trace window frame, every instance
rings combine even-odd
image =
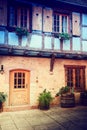
[[[86,66],[82,66],[76,65],[72,66],[74,65],[64,65],[65,71],[65,84],[71,87],[73,87],[76,92],[81,92],[85,90],[85,82],[86,84],[85,79],[85,70]],[[72,75],[70,72],[68,71],[72,71]],[[77,83],[77,87],[76,85]]]
[[[14,72],[14,89],[21,89],[26,88],[25,79],[25,72]]]
[[[70,18],[69,14],[60,13],[54,12],[53,19],[53,32],[56,33],[70,33]],[[67,27],[67,31],[64,32],[62,31],[63,27],[62,29],[63,25],[61,24],[62,22],[62,16],[66,16],[67,18],[67,24],[66,22],[67,26],[66,29]],[[60,19],[59,22],[59,32],[57,29],[58,26],[57,21],[57,17],[56,20],[56,29],[54,29],[55,25],[54,19],[55,21],[55,15],[60,17],[58,18]],[[55,31],[56,30],[58,31]]]
[[[30,32],[30,26],[31,22],[32,22],[30,17],[31,7],[29,6],[23,6],[19,5],[21,6],[10,5],[9,8],[9,10],[8,19],[9,17],[8,22],[8,26],[11,27],[15,28],[16,27],[22,27],[28,29]],[[25,10],[23,9],[27,10],[27,21],[26,19],[27,23],[26,21],[26,27],[21,26],[21,12],[20,14],[21,10],[21,9]],[[9,24],[11,23],[10,12],[10,10],[11,6],[14,10],[14,14],[11,14],[15,16],[14,23],[13,21],[14,25]],[[24,16],[23,15],[23,17],[24,17]]]

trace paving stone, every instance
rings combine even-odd
[[[14,120],[14,122],[17,128],[21,128],[20,127],[22,128],[27,126],[28,128],[29,126],[29,124],[25,119],[21,118],[22,119],[18,119]]]
[[[11,116],[4,115],[0,115],[0,120],[10,120],[11,118]]]
[[[31,118],[35,117],[40,118],[38,117],[43,117],[44,115],[43,111],[35,111],[35,109],[33,113],[31,110],[26,113],[26,117],[30,117],[28,118],[32,117]]]
[[[47,125],[49,130],[64,130],[66,129],[57,123],[58,124],[53,123],[55,124],[51,124]]]
[[[37,126],[36,127],[35,125],[34,130],[48,130],[48,127],[44,125],[43,126],[41,125]]]
[[[35,126],[36,125],[40,125],[42,123],[40,119],[36,117],[30,118],[29,117],[27,118],[26,119],[30,125]]]
[[[15,125],[2,125],[0,130],[16,130],[17,129]]]
[[[33,129],[38,130],[65,130],[65,128],[57,124],[58,125],[50,124],[48,125],[43,125],[35,126],[35,128]]]
[[[56,107],[51,109],[47,111],[42,111],[38,109],[32,110],[23,111],[13,112],[4,112],[0,113],[0,130],[87,130],[87,107],[81,107],[67,108]]]
[[[22,127],[16,129],[18,130],[35,130],[30,126],[26,127]]]
[[[55,126],[50,124],[49,125],[45,125],[35,126],[34,130],[35,129],[36,130],[67,130],[63,127],[58,125]]]
[[[3,130],[1,128],[1,124],[0,126],[0,130]]]
[[[3,119],[1,120],[0,118],[0,123],[1,127],[3,125],[8,125],[13,124],[13,122],[10,118],[10,120]]]

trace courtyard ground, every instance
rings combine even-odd
[[[44,111],[37,109],[21,111],[9,112],[1,112],[0,115],[0,130],[87,130],[87,107],[85,106],[77,106],[73,108],[68,108],[54,107],[49,110],[45,111]]]

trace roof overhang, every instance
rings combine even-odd
[[[53,55],[55,55],[55,58],[68,59],[83,60],[87,60],[87,54],[83,54],[77,53],[73,52],[75,53],[71,53],[65,52],[67,53],[61,52],[55,52],[57,51],[53,52],[52,50],[40,50],[30,49],[30,50],[26,48],[20,49],[20,47],[0,47],[0,56],[18,56],[31,57],[35,57],[42,58],[40,57],[45,58],[49,58]]]
[[[29,4],[36,4],[49,7],[54,8],[62,8],[60,9],[64,8],[62,9],[67,9],[72,11],[74,8],[74,11],[82,11],[87,12],[87,4],[82,4],[78,2],[77,4],[75,1],[75,0],[74,1],[73,3],[73,1],[65,0],[13,0],[20,3],[23,3],[24,5],[24,3],[28,5]]]

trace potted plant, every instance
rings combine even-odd
[[[62,40],[69,40],[70,39],[70,35],[67,33],[59,33],[59,39]]]
[[[50,108],[50,104],[53,99],[53,98],[50,92],[49,91],[47,92],[45,88],[44,91],[41,93],[40,94],[38,98],[39,104],[39,108],[42,110],[48,110]]]
[[[16,31],[15,29],[16,33],[16,35],[20,36],[18,37],[27,36],[29,32],[28,31],[26,28],[21,28],[23,27],[19,28],[21,27],[16,27]]]
[[[70,38],[70,34],[66,33],[54,33],[54,37],[59,38],[61,40],[69,40]]]
[[[57,94],[56,95],[56,96],[60,96],[60,101],[61,107],[74,107],[75,105],[75,97],[73,92],[73,88],[68,87],[70,86],[66,86],[61,88],[60,88]]]
[[[3,104],[6,100],[7,95],[5,94],[3,93],[5,92],[0,92],[0,110],[3,110]]]
[[[28,36],[28,32],[29,33],[27,29],[25,28],[20,27],[16,27],[16,31],[15,29],[16,34],[18,37],[19,45],[21,45],[22,41],[22,36]]]

